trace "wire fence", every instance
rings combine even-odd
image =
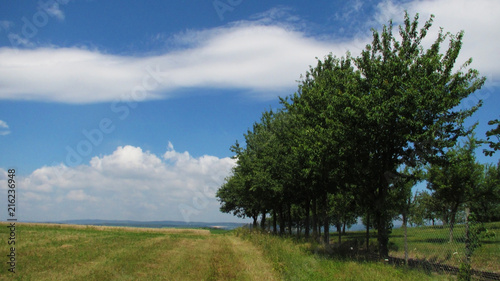
[[[423,269],[423,270],[457,276],[459,280],[500,280],[500,222],[484,223],[479,223],[467,217],[466,212],[462,212],[457,215],[454,225],[439,223],[435,225],[412,227],[399,227],[392,230],[389,242],[389,257],[386,262],[397,265]],[[378,259],[377,235],[375,230],[370,230],[368,248],[366,244],[366,231],[345,232],[339,241],[337,232],[331,232],[329,249],[329,253],[365,258],[367,254],[371,258]],[[269,222],[264,230],[269,233],[273,233],[271,224]],[[251,223],[245,227],[252,228]],[[297,235],[296,228],[293,235]]]
[[[458,215],[453,227],[450,223],[431,226],[409,227],[405,231],[404,227],[393,230],[390,241],[390,262],[408,265],[414,267],[420,267],[428,270],[439,271],[449,274],[458,275],[459,279],[469,280],[473,277],[490,280],[500,280],[500,223],[479,223],[470,218],[467,213],[463,212]]]

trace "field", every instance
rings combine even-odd
[[[196,229],[152,229],[32,224],[17,224],[16,257],[16,274],[7,271],[8,247],[6,239],[8,229],[5,223],[0,223],[0,255],[5,261],[0,261],[0,280],[450,280],[454,280],[454,277],[401,268],[378,262],[358,261],[328,257],[314,252],[316,245],[268,235],[239,230],[231,232]]]
[[[422,259],[432,262],[451,265],[452,266],[459,267],[462,259],[465,255],[465,227],[463,224],[455,226],[454,233],[454,240],[451,244],[449,241],[449,228],[441,226],[432,226],[409,229],[408,234],[408,240],[409,258]],[[473,269],[497,273],[500,273],[500,223],[490,223],[485,225],[492,237],[482,239],[480,247],[474,251],[471,260],[471,265]],[[402,229],[395,229],[391,236],[392,245],[390,255],[393,256],[404,257],[404,234]]]
[[[209,230],[193,229],[139,229],[133,228],[23,224],[17,224],[17,266],[15,275],[7,271],[7,265],[3,266],[0,273],[0,280],[258,280],[275,280],[274,274],[258,250],[249,243],[235,237],[211,234]],[[1,226],[2,248],[1,256],[6,258],[7,243],[4,239],[7,227]]]
[[[409,259],[449,265],[458,268],[463,260],[465,253],[465,228],[463,224],[461,225],[456,225],[454,229],[454,240],[451,244],[449,241],[449,228],[441,226],[431,226],[408,228],[408,255]],[[480,247],[474,251],[471,260],[471,265],[473,269],[500,274],[500,222],[485,224],[491,237],[482,239]],[[389,253],[391,257],[404,258],[404,233],[402,228],[397,228],[392,231],[391,237],[389,243]],[[350,246],[359,245],[359,247],[364,249],[366,236],[365,231],[357,231],[355,232],[348,232],[342,236],[342,243],[346,246]],[[377,241],[375,232],[371,230],[370,243],[370,247],[372,251],[376,251],[376,245]],[[337,243],[338,233],[332,233],[331,238],[331,243]]]

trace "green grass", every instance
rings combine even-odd
[[[449,228],[446,226],[428,226],[424,227],[408,228],[408,250],[410,258],[421,259],[451,265],[458,267],[465,256],[465,225],[457,225],[454,229],[454,237],[453,242],[449,243]],[[494,234],[493,237],[487,238],[481,240],[481,247],[474,251],[471,261],[472,268],[479,270],[500,273],[500,222],[488,223],[485,225],[489,232]],[[394,256],[404,257],[404,234],[403,229],[395,229],[392,234],[391,239],[392,244],[390,254]]]
[[[194,229],[148,229],[113,227],[96,227],[26,224],[18,223],[17,228],[16,254],[17,258],[16,274],[10,274],[7,265],[3,260],[0,267],[0,280],[276,280],[271,269],[253,245],[232,240],[223,235],[212,235],[208,230]],[[8,230],[5,223],[0,223],[0,254],[7,262],[8,247],[6,239]],[[246,258],[254,261],[249,268]]]
[[[449,228],[446,226],[431,226],[408,228],[408,246],[409,258],[444,264],[459,267],[465,256],[465,230],[464,225],[457,225],[454,229],[454,238],[452,243],[449,243]],[[500,273],[500,222],[486,223],[485,226],[493,236],[481,240],[481,247],[475,250],[471,260],[473,269],[498,273]],[[390,256],[404,258],[404,233],[402,228],[393,229],[389,243]],[[349,232],[342,236],[342,243],[349,245],[357,245],[361,248],[365,249],[365,231],[358,231],[356,232]],[[376,233],[371,230],[370,237],[370,248],[373,252],[377,251],[377,246]],[[330,241],[336,245],[338,237],[338,233],[332,233]]]
[[[454,280],[456,277],[397,267],[381,262],[348,259],[334,253],[340,249],[334,244],[336,237],[332,235],[332,244],[328,247],[318,244],[238,229],[234,231],[226,231],[218,229],[161,229],[25,224],[18,223],[16,247],[17,265],[15,274],[8,273],[7,256],[10,245],[7,245],[8,230],[5,223],[0,223],[0,258],[0,280],[420,280]],[[419,250],[420,255],[429,255],[438,251],[439,255],[448,255],[442,248],[446,243],[441,236],[447,233],[447,229],[431,228],[409,230],[410,244]],[[477,250],[472,263],[480,263],[498,269],[500,252],[498,236],[492,240],[485,241],[484,246]],[[394,230],[391,240],[391,254],[400,254],[403,249],[400,230]],[[363,239],[364,233],[350,233],[342,239],[348,245],[358,239]],[[488,226],[495,231],[500,224]],[[435,236],[442,240],[429,241]],[[443,258],[435,256],[436,261]],[[460,231],[457,227],[457,239]]]
[[[285,280],[420,280],[454,280],[453,276],[441,275],[415,270],[400,268],[379,262],[357,261],[327,257],[323,254],[326,250],[321,245],[304,242],[298,242],[294,239],[278,237],[264,233],[254,232],[250,232],[246,230],[239,230],[235,233],[240,237],[251,242],[264,252],[264,254],[272,265],[274,270],[280,273],[281,277]]]

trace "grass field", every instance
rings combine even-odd
[[[444,275],[392,266],[381,262],[367,261],[357,261],[339,258],[333,258],[323,253],[327,252],[323,245],[306,242],[298,242],[292,238],[285,238],[273,236],[267,234],[249,233],[245,230],[239,230],[235,234],[245,240],[250,241],[264,251],[264,254],[272,265],[274,270],[280,273],[283,280],[455,280],[455,276]]]
[[[457,225],[454,229],[454,240],[451,244],[449,241],[449,228],[441,226],[431,226],[408,228],[408,250],[410,259],[424,260],[430,262],[450,265],[455,267],[459,267],[465,256],[465,229],[464,225]],[[492,237],[482,239],[480,247],[474,251],[471,261],[472,268],[477,270],[500,273],[500,222],[484,224]],[[402,228],[393,229],[389,244],[390,256],[395,257],[404,258],[404,233]],[[349,232],[341,238],[343,243],[360,245],[360,247],[365,247],[365,231],[359,231],[357,232]],[[371,231],[370,246],[373,251],[376,251],[376,233]],[[331,238],[331,243],[336,243],[338,238],[337,233],[332,233]]]
[[[278,280],[277,276],[265,260],[260,251],[251,244],[235,237],[213,234],[209,230],[187,229],[143,229],[108,227],[18,224],[16,248],[17,261],[16,274],[9,273],[6,262],[1,262],[0,280]],[[0,234],[2,245],[0,245],[1,255],[7,262],[7,228],[2,223]]]
[[[16,248],[17,264],[15,274],[8,272],[8,265],[1,260],[0,280],[446,280],[455,278],[444,275],[437,275],[414,270],[407,270],[376,262],[360,262],[328,258],[312,253],[310,243],[298,243],[289,239],[256,233],[249,233],[242,230],[231,232],[216,230],[212,231],[199,229],[151,229],[107,227],[30,224],[18,223]],[[8,246],[6,239],[8,234],[5,222],[0,224],[0,255],[7,261]]]
[[[449,228],[441,226],[433,226],[413,228],[408,229],[408,246],[409,258],[421,259],[459,267],[462,260],[465,256],[465,225],[457,225],[454,230],[454,240],[451,244],[449,241]],[[500,223],[489,223],[485,225],[489,232],[493,234],[492,237],[482,239],[480,247],[474,251],[471,260],[471,265],[473,269],[498,273],[500,273]],[[395,229],[391,237],[392,245],[390,255],[395,256],[404,257],[404,234],[402,229]]]

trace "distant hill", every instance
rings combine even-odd
[[[87,219],[83,220],[75,220],[51,221],[46,223],[67,224],[85,225],[108,226],[114,226],[137,227],[160,228],[168,227],[171,228],[212,228],[233,229],[244,225],[247,223],[239,223],[217,222],[194,222],[172,221],[142,221],[120,220],[104,220]]]

